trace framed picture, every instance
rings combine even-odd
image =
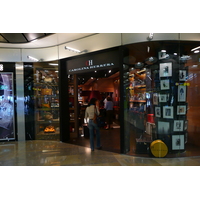
[[[168,122],[158,121],[158,134],[169,134],[170,130],[170,122]]]
[[[184,124],[184,131],[187,130],[188,126],[188,121],[186,120]]]
[[[153,105],[158,105],[158,95],[159,94],[155,93],[153,95]]]
[[[156,106],[155,109],[155,117],[161,117],[161,107]]]
[[[174,124],[173,131],[175,132],[179,131],[180,132],[181,131],[182,132],[184,128],[184,120],[174,120]]]
[[[184,150],[184,143],[185,145],[184,139],[184,135],[172,135],[172,150]]]
[[[167,94],[159,94],[159,102],[167,102]]]
[[[163,118],[172,119],[174,118],[174,111],[173,106],[164,106],[163,109]]]
[[[172,63],[171,62],[169,63],[160,63],[160,75],[159,73],[160,77],[168,77],[172,76]]]
[[[186,100],[186,86],[180,85],[178,87],[178,102],[185,102]]]
[[[186,72],[187,74],[186,70],[179,70],[179,81],[186,81]]]
[[[170,85],[169,82],[170,84],[169,79],[164,79],[166,80],[161,80],[160,83],[161,90],[169,90],[170,89]]]
[[[177,115],[186,115],[186,109],[187,109],[186,105],[178,105],[177,108]]]

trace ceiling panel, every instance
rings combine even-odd
[[[9,48],[37,48],[50,47],[54,46],[73,41],[81,39],[85,37],[91,36],[96,34],[98,33],[0,33],[0,48],[4,47]]]
[[[0,34],[0,42],[4,42],[3,43],[7,42]]]
[[[49,35],[52,33],[23,33],[26,38],[28,41],[28,42],[44,37]]]
[[[23,43],[27,42],[26,38],[22,35],[24,34],[18,33],[13,33],[15,34],[11,33],[1,33],[1,35],[8,41],[6,42],[13,43]]]

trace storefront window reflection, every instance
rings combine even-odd
[[[163,149],[155,149],[160,152],[155,157],[174,156],[185,156],[198,154],[200,144],[198,132],[200,128],[198,124],[199,115],[198,111],[199,103],[197,102],[199,98],[199,57],[199,52],[191,51],[194,47],[199,46],[198,42],[176,41],[153,41],[149,42],[138,43],[125,46],[124,65],[125,63],[129,70],[128,78],[129,84],[126,91],[128,98],[126,102],[128,109],[125,111],[127,116],[126,120],[131,128],[125,133],[130,139],[130,150],[128,154],[134,155],[155,156],[154,151],[157,144],[161,145],[164,144]],[[124,84],[126,79],[124,76]]]

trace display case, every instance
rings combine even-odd
[[[77,138],[78,136],[79,131],[78,120],[78,113],[79,109],[78,105],[78,92],[77,79],[77,75],[69,75],[68,78],[68,90],[69,108],[69,116],[70,122],[69,126],[70,138]]]
[[[129,112],[132,126],[133,124],[134,126],[134,127],[143,131],[145,126],[144,121],[146,114],[146,71],[144,70],[137,69],[133,68],[135,69],[130,69],[129,76]]]
[[[36,129],[35,139],[52,139],[59,140],[60,136],[59,126],[59,94],[58,81],[59,77],[58,76],[58,72],[56,68],[44,67],[43,67],[38,66],[34,68],[34,87],[35,109],[35,118],[36,116],[35,123],[35,131]]]

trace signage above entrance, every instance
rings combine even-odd
[[[90,72],[96,70],[106,69],[110,69],[119,67],[119,55],[118,50],[114,50],[114,51],[100,53],[89,55],[82,57],[72,59],[67,61],[67,68],[68,74],[74,74],[86,72]]]

